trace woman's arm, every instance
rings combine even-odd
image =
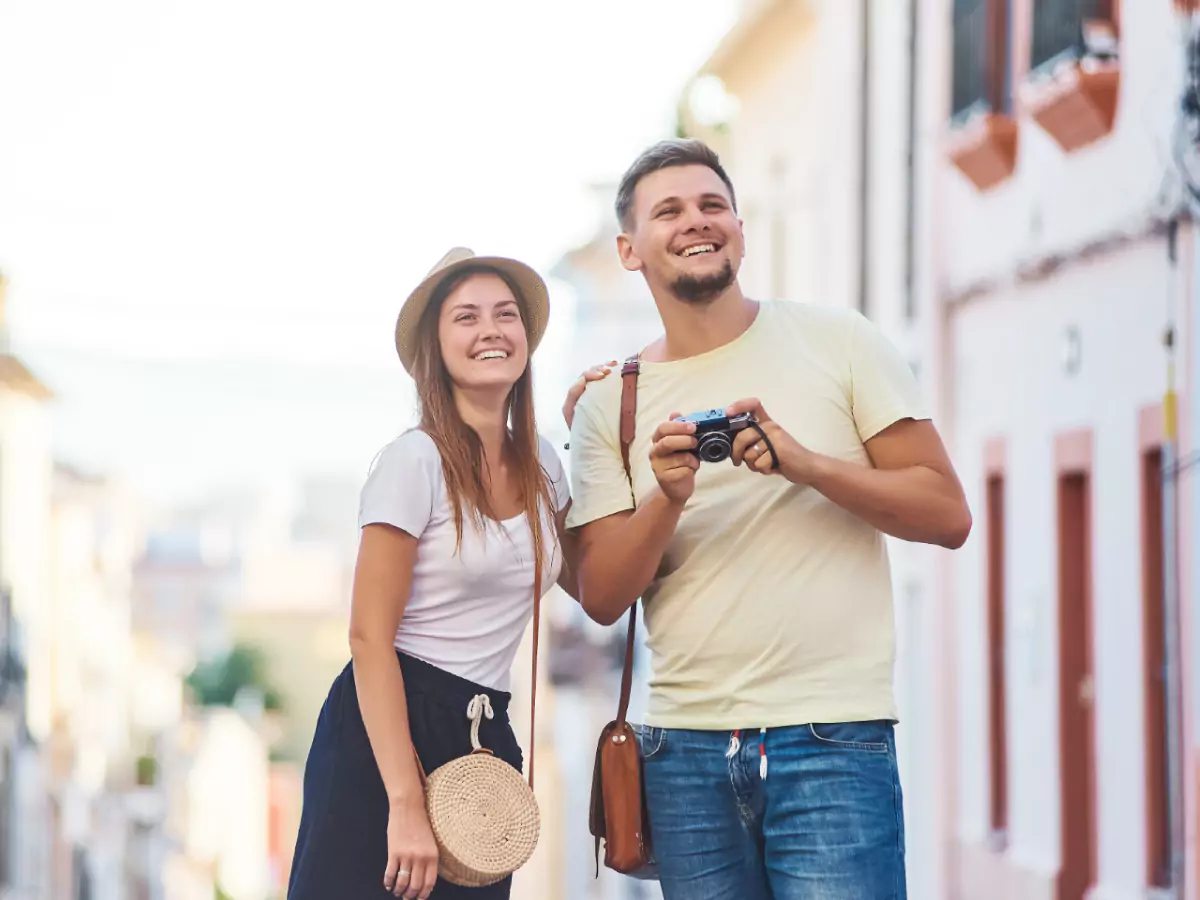
[[[358,699],[368,736],[390,800],[408,799],[421,793],[409,730],[403,680],[395,650],[395,637],[408,597],[416,555],[417,539],[393,526],[374,524],[363,527],[354,578],[349,635]]]
[[[437,869],[437,849],[427,820],[423,793],[410,732],[403,678],[393,642],[409,596],[418,542],[416,538],[391,525],[369,524],[363,527],[354,577],[349,638],[358,700],[370,744],[389,799],[388,845],[389,857],[382,883],[390,889],[418,888],[413,896],[425,896],[432,888]]]

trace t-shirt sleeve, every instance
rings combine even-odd
[[[855,313],[852,321],[851,348],[851,402],[853,416],[860,439],[864,442],[896,422],[906,418],[929,419],[915,375],[896,347],[877,326],[864,316]]]
[[[539,450],[540,462],[550,481],[555,500],[555,510],[559,512],[565,508],[571,497],[571,489],[565,472],[560,459],[552,443],[543,436],[539,436]]]
[[[419,539],[432,517],[435,490],[440,476],[440,459],[435,446],[425,433],[414,431],[403,435],[383,448],[360,493],[359,526],[382,523],[394,526]]]
[[[605,517],[634,508],[632,492],[622,461],[619,438],[615,431],[604,419],[593,398],[585,394],[577,406],[571,432],[570,445],[572,505],[567,517],[567,528],[575,528]]]

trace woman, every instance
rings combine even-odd
[[[414,746],[426,773],[471,750],[466,705],[478,694],[487,694],[495,718],[481,721],[481,745],[520,771],[524,760],[507,715],[509,671],[533,610],[534,560],[541,560],[543,592],[556,581],[574,597],[576,590],[562,524],[570,501],[566,479],[553,447],[536,432],[529,358],[544,333],[548,316],[547,289],[538,274],[520,262],[455,249],[445,256],[404,303],[397,323],[396,342],[400,359],[417,384],[421,424],[384,448],[363,489],[360,504],[361,540],[354,579],[350,627],[351,661],[335,681],[319,717],[305,772],[303,809],[288,894],[289,900],[359,900],[388,897],[495,900],[510,896],[511,878],[485,888],[467,888],[437,879],[438,852],[427,817]],[[607,368],[597,367],[576,382],[563,410],[569,421],[586,381],[605,376]]]

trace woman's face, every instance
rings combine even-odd
[[[528,362],[528,340],[519,304],[505,281],[496,274],[478,273],[470,276],[454,288],[442,305],[439,315],[438,334],[442,358],[455,387],[467,390],[511,388],[521,376]]]

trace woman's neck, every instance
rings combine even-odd
[[[456,389],[454,395],[455,403],[463,422],[478,434],[489,466],[497,465],[502,461],[504,448],[508,437],[507,416],[508,394],[494,391],[467,391]]]

